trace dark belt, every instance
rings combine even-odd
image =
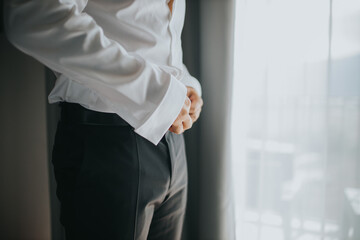
[[[107,113],[94,111],[89,109],[85,108],[79,104],[75,103],[62,102],[60,103],[61,109],[61,121],[63,122],[77,124],[98,125],[127,126],[131,126],[127,122],[115,113]]]

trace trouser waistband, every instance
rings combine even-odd
[[[127,122],[115,113],[107,113],[90,110],[76,103],[60,102],[61,110],[61,121],[64,122],[76,124],[99,125],[125,126],[131,126]]]

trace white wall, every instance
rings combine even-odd
[[[46,240],[50,239],[50,215],[47,142],[45,75],[43,66],[31,58],[18,51],[7,42],[4,35],[0,33],[0,239],[18,239],[25,240],[29,239]]]

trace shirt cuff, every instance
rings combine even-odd
[[[168,89],[164,97],[159,105],[149,118],[139,127],[134,131],[154,144],[157,145],[178,116],[184,104],[185,100],[187,96],[187,90],[185,86],[174,77],[172,76]]]

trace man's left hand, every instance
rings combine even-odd
[[[202,99],[198,94],[195,89],[191,87],[187,87],[187,95],[190,100],[191,100],[191,104],[189,114],[192,119],[193,123],[199,118],[202,108],[203,104],[203,100]]]

